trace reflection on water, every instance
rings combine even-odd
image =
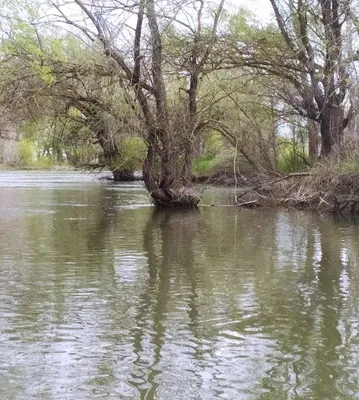
[[[247,211],[224,207],[204,207],[198,212],[159,212],[148,206],[148,196],[140,184],[116,185],[95,182],[91,177],[78,174],[0,173],[0,399],[79,399],[92,398],[115,399],[352,399],[359,398],[359,273],[358,269],[359,227],[327,217],[292,211]],[[223,189],[210,195],[229,199],[232,194]]]

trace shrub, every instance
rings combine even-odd
[[[193,162],[193,172],[196,174],[204,175],[210,173],[214,168],[216,164],[216,157],[213,155],[204,155],[206,156],[201,156],[196,158]]]
[[[36,147],[32,141],[27,139],[23,139],[18,143],[18,147],[17,151],[18,155],[18,163],[17,161],[18,166],[23,167],[28,167],[32,165],[35,158],[36,151]]]
[[[295,147],[292,142],[285,142],[280,145],[277,161],[277,167],[279,171],[287,173],[298,171],[300,171],[307,168],[308,166],[305,161],[305,157],[300,150]]]

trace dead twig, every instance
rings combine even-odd
[[[299,172],[297,173],[292,173],[281,177],[264,184],[258,185],[252,188],[251,188],[246,191],[242,193],[237,197],[237,201],[245,195],[250,192],[255,192],[259,195],[258,191],[269,186],[287,179],[295,177],[306,177],[311,175],[311,173],[307,172]]]

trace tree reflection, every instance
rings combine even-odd
[[[143,233],[144,249],[148,258],[148,280],[143,292],[141,293],[136,315],[136,328],[133,333],[134,339],[134,348],[137,358],[134,364],[138,369],[132,374],[134,383],[142,390],[141,398],[155,398],[155,394],[159,384],[157,377],[161,372],[161,354],[166,338],[166,328],[168,328],[168,315],[175,312],[176,303],[176,286],[178,280],[187,279],[190,283],[190,294],[185,300],[188,304],[189,325],[193,330],[197,325],[198,312],[196,302],[197,296],[196,289],[197,281],[194,265],[195,256],[193,246],[196,236],[199,231],[199,225],[200,215],[192,212],[180,211],[162,212],[154,209]],[[138,377],[147,375],[146,380],[150,385],[150,389],[145,386],[141,380],[138,384]],[[179,326],[173,328],[184,329]],[[151,356],[147,353],[152,352]]]
[[[89,193],[68,190],[46,193],[44,198],[51,206],[51,213],[30,216],[6,225],[10,237],[21,231],[19,238],[20,253],[12,251],[9,237],[1,244],[4,276],[0,281],[4,301],[1,310],[5,320],[2,335],[8,345],[8,360],[23,352],[34,358],[28,370],[24,367],[14,374],[18,380],[21,373],[28,377],[23,386],[30,386],[30,377],[39,382],[44,377],[51,385],[38,395],[55,396],[61,384],[78,388],[78,399],[93,391],[131,398],[215,398],[223,396],[235,399],[238,392],[244,399],[313,398],[352,399],[359,385],[357,373],[359,350],[357,335],[359,304],[358,239],[359,227],[301,212],[275,211],[258,212],[216,207],[202,208],[201,213],[163,212],[149,208],[122,208],[116,191],[96,187]],[[21,389],[12,388],[15,398]],[[6,366],[11,363],[3,357]]]
[[[343,237],[343,233],[328,221],[319,218],[307,217],[299,225],[296,233],[292,232],[291,241],[303,244],[294,250],[286,265],[291,275],[296,262],[295,258],[305,253],[304,266],[295,270],[299,276],[291,287],[292,292],[283,293],[280,297],[276,295],[274,302],[267,298],[262,298],[262,304],[266,304],[265,311],[272,323],[266,329],[277,342],[277,352],[273,353],[272,365],[262,383],[264,389],[276,396],[292,392],[299,396],[314,396],[318,398],[348,399],[355,395],[355,386],[353,382],[353,368],[347,368],[349,360],[354,353],[354,358],[358,358],[358,349],[354,350],[348,342],[348,336],[353,329],[351,317],[348,313],[347,299],[349,295],[350,275],[342,256],[343,252],[347,252],[350,245]],[[302,240],[295,239],[295,235],[302,235]],[[278,317],[285,321],[285,325],[281,323]],[[287,274],[289,281],[294,279]],[[265,394],[263,398],[272,398]],[[287,288],[283,282],[282,288]],[[261,290],[257,292],[262,297]],[[345,282],[343,274],[347,277]]]

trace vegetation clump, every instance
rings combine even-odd
[[[328,211],[336,213],[347,212],[354,213],[359,211],[359,175],[357,171],[359,163],[352,160],[349,164],[348,160],[332,161],[327,160],[319,163],[309,171],[305,172],[291,173],[246,190],[238,195],[237,200],[238,204],[245,207],[252,204],[260,206],[285,205],[290,206],[313,209],[321,211]]]

